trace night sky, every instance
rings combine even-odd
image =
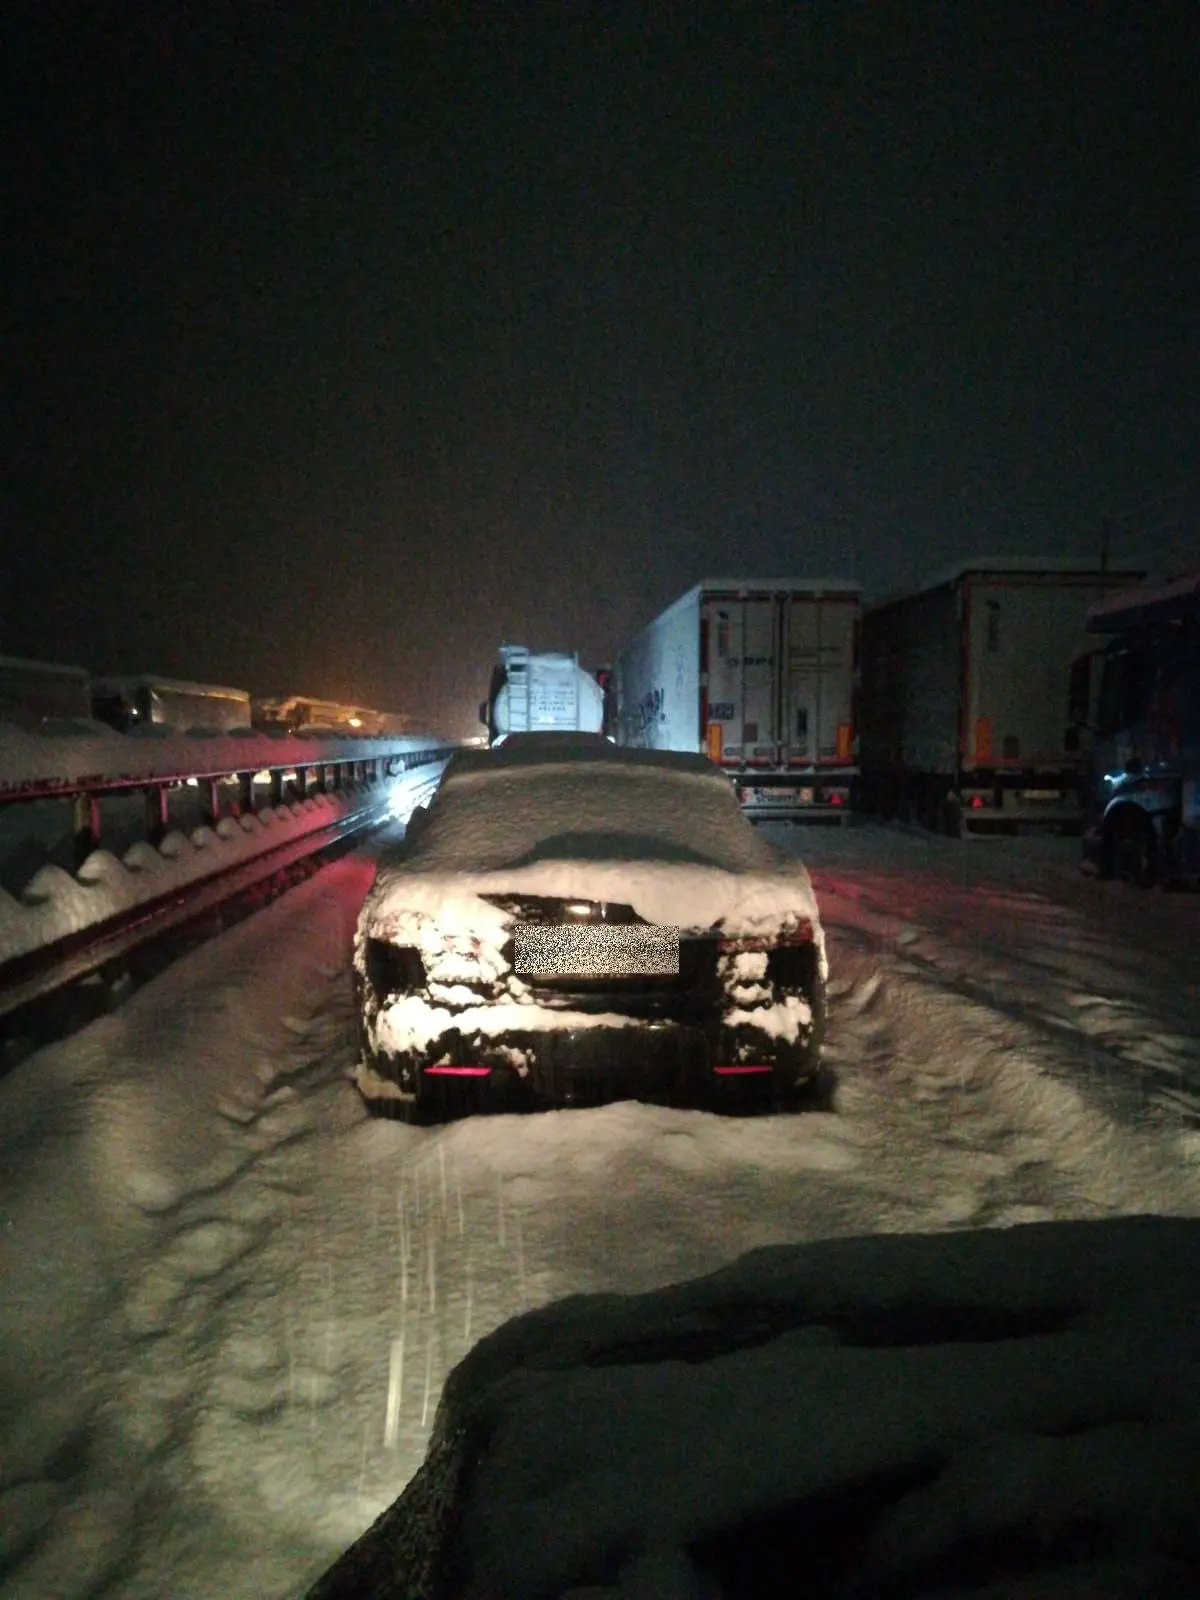
[[[500,641],[579,650],[591,666],[705,574],[852,575],[879,594],[971,553],[1099,554],[1102,518],[1119,517],[1114,555],[1195,556],[1200,162],[1200,5],[1151,0],[1117,3],[569,4],[130,4],[0,7],[6,259],[0,653],[344,697],[421,715],[446,734],[469,734]]]

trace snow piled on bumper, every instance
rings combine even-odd
[[[430,1005],[419,995],[407,995],[381,1010],[375,1033],[376,1048],[389,1053],[419,1052],[444,1033],[454,1030],[467,1037],[479,1035],[495,1036],[528,1031],[570,1031],[588,1028],[617,1028],[636,1025],[637,1019],[615,1013],[591,1013],[544,1008],[534,1003],[503,1002],[454,1011]]]

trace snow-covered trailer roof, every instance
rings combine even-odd
[[[991,556],[970,558],[940,570],[921,583],[917,592],[924,592],[958,582],[965,577],[977,574],[1028,576],[1059,576],[1085,578],[1116,578],[1138,582],[1145,576],[1144,569],[1104,568],[1093,558],[1047,557],[1009,557]]]
[[[856,580],[840,578],[776,578],[718,577],[702,579],[647,623],[640,633],[658,624],[682,609],[696,604],[702,595],[708,593],[731,594],[740,598],[753,598],[758,596],[795,594],[813,598],[832,596],[842,598],[862,598],[863,588]]]
[[[1166,583],[1125,589],[1089,607],[1087,614],[1087,629],[1091,632],[1117,632],[1126,628],[1161,623],[1180,616],[1200,612],[1200,571],[1196,571]]]
[[[912,589],[893,590],[870,604],[868,610],[873,613],[917,595],[951,587],[970,576],[1056,577],[1119,581],[1123,584],[1136,584],[1146,576],[1143,568],[1104,569],[1093,558],[980,556],[964,560],[936,571]]]
[[[84,668],[30,659],[7,656],[0,656],[0,671],[11,669],[24,673],[74,679],[78,681],[89,679],[88,669]]]
[[[144,687],[216,698],[236,699],[249,701],[249,691],[228,686],[207,684],[174,679],[149,673],[137,674],[99,677],[92,680],[94,688],[103,692],[119,692],[134,688]]]
[[[687,595],[709,590],[728,591],[749,596],[761,593],[797,593],[818,595],[826,592],[841,593],[862,593],[862,587],[856,580],[832,577],[824,578],[786,578],[760,579],[740,577],[736,578],[704,578]]]

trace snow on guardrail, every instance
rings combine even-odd
[[[370,798],[321,796],[239,817],[222,817],[213,828],[199,827],[188,835],[172,830],[157,847],[145,841],[136,842],[119,858],[103,848],[92,851],[74,875],[53,864],[41,867],[18,898],[0,889],[0,966],[172,893],[187,889],[204,880],[310,834],[320,833],[366,809],[386,814],[388,799],[378,793]]]
[[[309,767],[325,763],[394,758],[403,765],[431,750],[457,748],[457,742],[435,736],[405,735],[369,738],[324,734],[278,736],[257,731],[213,735],[194,733],[121,733],[100,723],[81,720],[51,724],[46,732],[30,732],[12,725],[0,724],[0,800],[14,800],[98,788],[135,787],[187,776],[199,778],[283,767]]]
[[[153,835],[106,848],[98,832],[73,871],[47,860],[17,892],[0,886],[0,976],[40,952],[50,957],[63,941],[100,935],[118,920],[197,890],[201,884],[262,860],[265,873],[284,852],[294,857],[306,838],[314,851],[326,842],[405,813],[436,779],[458,742],[416,735],[361,738],[330,735],[125,735],[98,724],[83,722],[42,734],[0,724],[0,812],[18,829],[23,814],[98,798],[117,804],[123,791],[186,793],[187,782],[210,783],[216,797],[221,779],[244,777],[242,796],[195,826],[170,821],[165,801],[160,812],[164,826]],[[300,784],[276,785],[264,796],[249,779],[265,771],[276,778],[301,776]],[[308,775],[314,768],[332,780],[321,792],[308,793]]]

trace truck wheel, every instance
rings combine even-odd
[[[1159,880],[1157,838],[1153,825],[1148,818],[1136,815],[1122,822],[1113,839],[1113,856],[1116,876],[1142,888],[1151,888]]]

